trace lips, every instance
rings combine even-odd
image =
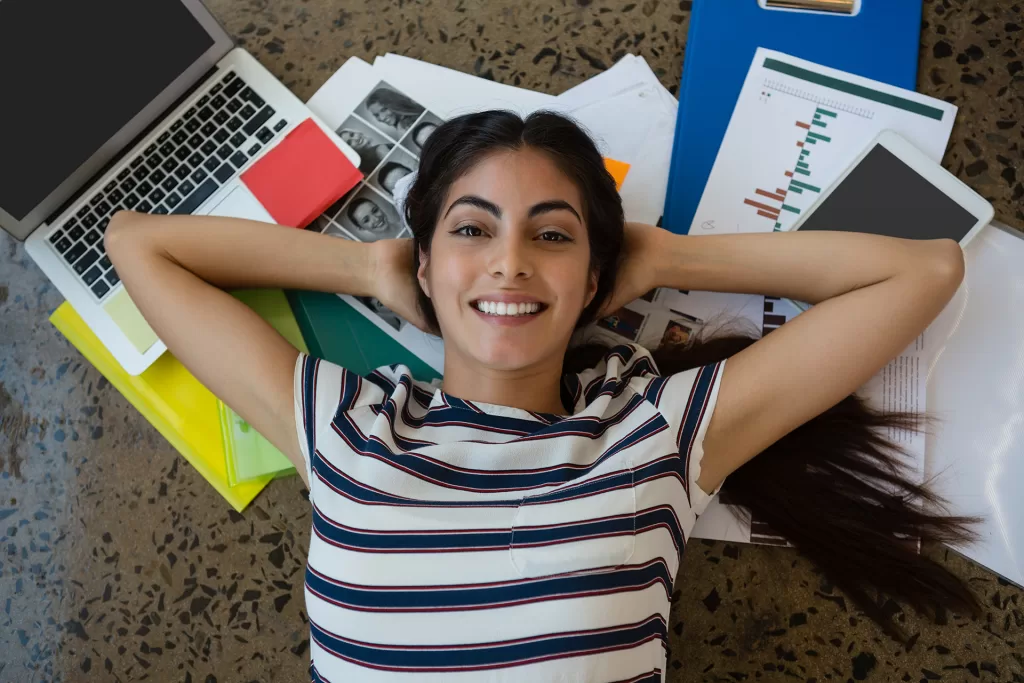
[[[480,315],[488,321],[505,324],[526,322],[535,318],[547,309],[548,305],[532,297],[521,295],[500,294],[481,297],[470,302],[470,306]]]

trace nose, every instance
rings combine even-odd
[[[492,248],[488,255],[489,260],[488,269],[492,276],[511,281],[528,278],[532,275],[533,269],[529,254],[529,248],[516,235],[507,235],[491,242]]]

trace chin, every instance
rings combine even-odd
[[[482,365],[497,370],[516,370],[536,365],[555,352],[553,349],[543,348],[532,340],[516,344],[505,339],[494,343],[478,346],[474,354]]]

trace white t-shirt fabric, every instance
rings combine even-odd
[[[715,406],[724,361],[663,378],[646,348],[627,344],[611,349],[597,367],[563,379],[563,403],[574,406],[571,415],[553,415],[459,399],[445,393],[440,384],[415,381],[405,365],[386,366],[362,377],[335,364],[300,353],[295,370],[295,421],[310,483],[313,525],[305,579],[305,598],[310,623],[311,681],[422,682],[532,681],[650,683],[664,681],[670,596],[686,540],[711,497],[698,487],[704,436]]]

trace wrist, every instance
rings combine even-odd
[[[688,263],[685,251],[684,236],[678,235],[662,228],[656,228],[650,232],[647,248],[648,260],[650,265],[651,288],[666,287],[678,289],[688,289],[686,282],[686,270]]]

